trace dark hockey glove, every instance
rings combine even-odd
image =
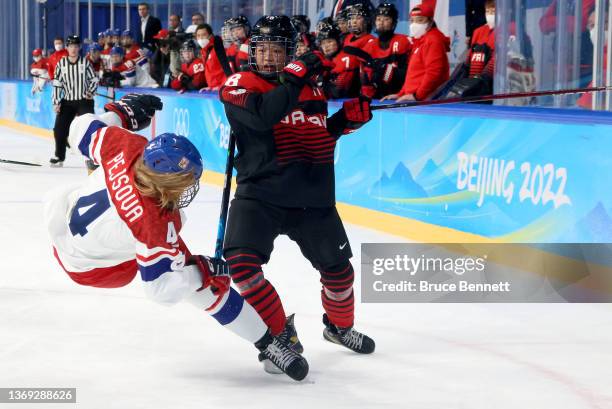
[[[360,94],[367,98],[371,99],[375,96],[377,89],[377,85],[374,79],[374,70],[372,66],[368,64],[362,64],[360,67],[360,79],[361,85]]]
[[[123,78],[123,77],[119,72],[113,71],[108,71],[104,72],[100,81],[100,85],[103,86],[116,88],[120,87],[120,83]]]
[[[342,109],[345,121],[343,134],[351,133],[355,131],[371,120],[373,116],[370,110],[370,99],[362,96],[361,97],[348,100],[343,103]]]
[[[179,76],[179,80],[182,88],[189,88],[190,85],[192,81],[192,77],[183,73],[182,72]]]
[[[226,293],[230,287],[230,283],[229,266],[224,260],[200,255],[193,255],[187,264],[196,264],[201,273],[202,277],[202,286],[199,290],[207,288],[210,286],[213,294],[218,296]]]
[[[123,127],[128,130],[135,131],[141,130],[149,126],[156,110],[161,110],[163,106],[162,102],[158,97],[153,95],[133,94],[126,94],[119,101],[108,103],[104,106],[105,111],[111,111],[116,113],[121,118]]]
[[[316,76],[326,70],[331,70],[333,67],[333,63],[325,58],[325,56],[319,51],[314,51],[303,54],[294,61],[285,66],[281,78],[282,82],[287,81],[292,82],[300,86],[302,86],[310,79]]]
[[[464,78],[454,84],[448,94],[447,98],[462,98],[487,95],[491,93],[492,89],[492,82],[490,78],[485,76],[474,76],[470,77]]]

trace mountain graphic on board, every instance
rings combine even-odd
[[[418,175],[415,180],[422,188],[426,190],[429,196],[433,197],[453,193],[457,191],[455,184],[451,180],[433,160],[429,159]]]
[[[424,198],[428,196],[425,190],[414,180],[410,171],[404,164],[402,161],[396,167],[390,177],[384,171],[381,178],[371,187],[370,191],[372,195],[387,198],[399,198],[403,199],[412,198]]]
[[[601,202],[598,202],[596,206],[581,219],[576,224],[574,227],[575,235],[577,237],[584,238],[590,241],[602,243],[612,243],[612,219],[607,211]]]

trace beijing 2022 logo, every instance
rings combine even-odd
[[[174,133],[178,135],[183,135],[181,136],[189,137],[190,125],[190,117],[189,110],[185,108],[175,108],[173,113]]]

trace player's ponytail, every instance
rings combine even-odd
[[[160,207],[170,210],[175,210],[179,208],[179,202],[184,192],[193,186],[195,182],[194,177],[192,172],[180,173],[162,173],[156,172],[147,167],[141,158],[135,163],[135,183],[137,188],[142,195],[158,199]]]

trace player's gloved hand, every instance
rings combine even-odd
[[[189,76],[183,73],[181,73],[178,78],[183,88],[187,88],[190,84],[192,80],[193,79]]]
[[[492,82],[488,76],[473,76],[471,77],[463,78],[455,83],[449,92],[448,97],[451,98],[464,98],[484,95],[488,95],[492,89]]]
[[[345,134],[350,133],[355,131],[371,120],[373,116],[370,109],[370,99],[361,95],[359,98],[356,98],[345,101],[342,108],[345,120],[345,128],[343,132]]]
[[[127,94],[118,101],[109,103],[104,106],[105,111],[111,111],[116,113],[121,118],[123,127],[128,130],[135,131],[141,130],[149,126],[156,110],[161,110],[163,106],[161,100],[157,96],[140,94]]]
[[[189,261],[190,265],[192,263],[196,264],[202,275],[202,289],[210,286],[214,295],[222,295],[230,289],[230,283],[229,266],[224,260],[217,258],[213,258],[201,255],[193,255]]]
[[[360,65],[360,79],[361,85],[360,94],[367,98],[371,99],[375,96],[377,89],[377,85],[374,80],[374,69],[371,65],[365,64]]]
[[[300,85],[305,85],[306,81],[326,70],[331,70],[333,67],[333,63],[325,58],[325,56],[319,51],[312,51],[302,55],[294,61],[285,66],[283,70],[283,79]]]

